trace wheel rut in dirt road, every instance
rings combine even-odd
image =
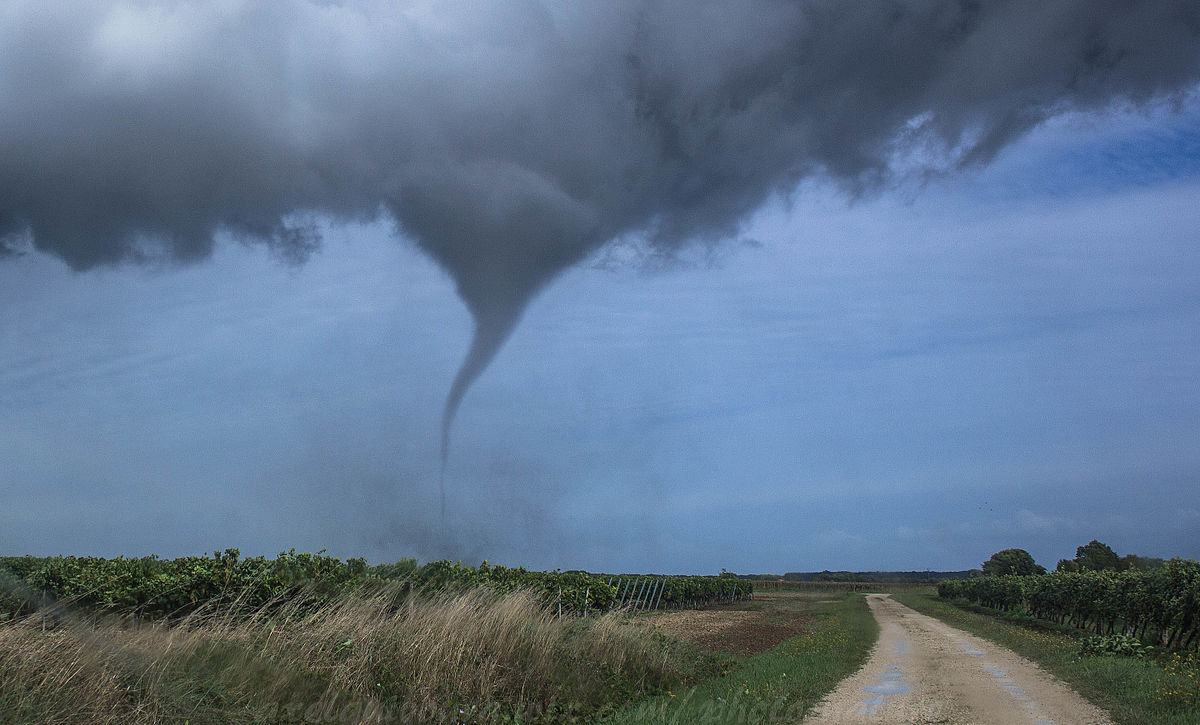
[[[864,668],[838,686],[803,722],[815,724],[882,724],[1057,725],[1113,725],[1109,716],[1033,663],[1000,646],[951,627],[891,600],[888,595],[870,594],[866,599],[880,627],[880,638]]]

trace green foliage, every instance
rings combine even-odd
[[[1147,651],[1147,647],[1134,637],[1120,633],[1106,635],[1090,635],[1081,639],[1079,652],[1080,656],[1118,656],[1143,657]]]
[[[1117,554],[1107,545],[1093,539],[1087,544],[1077,548],[1075,560],[1080,571],[1099,571],[1116,570],[1120,568],[1120,560]]]
[[[8,599],[2,603],[10,614],[28,613],[43,604],[66,600],[76,606],[101,611],[134,613],[151,617],[185,615],[206,604],[261,607],[285,594],[295,594],[303,588],[305,595],[322,601],[337,593],[348,591],[360,585],[368,575],[365,559],[342,560],[319,553],[282,552],[273,561],[262,557],[241,558],[238,549],[227,549],[212,555],[165,560],[152,556],[138,558],[62,557],[0,557],[0,568],[19,580],[27,595],[21,597],[12,585],[5,587]],[[28,592],[36,593],[31,601]]]
[[[1042,567],[1038,566],[1031,555],[1023,549],[1007,549],[995,553],[987,561],[982,564],[982,571],[985,576],[1026,575],[1041,573],[1045,571]]]
[[[580,571],[546,572],[492,565],[485,561],[476,568],[449,561],[434,561],[419,567],[415,558],[371,567],[362,559],[341,560],[324,554],[284,552],[271,561],[263,557],[242,558],[236,548],[207,556],[161,559],[154,557],[105,559],[97,557],[0,557],[0,616],[16,616],[59,601],[90,611],[134,614],[153,618],[185,616],[203,606],[253,611],[286,601],[308,611],[340,594],[393,581],[404,582],[409,589],[437,590],[486,586],[503,592],[526,588],[541,593],[544,603],[565,613],[603,612],[618,606],[677,608],[751,596],[752,582],[728,577],[643,577],[598,575]]]
[[[513,568],[490,565],[486,560],[477,567],[466,566],[459,563],[443,560],[429,563],[415,570],[410,577],[415,586],[430,590],[473,587],[483,585],[503,591],[525,588],[542,592],[547,603],[569,612],[604,611],[616,604],[617,589],[603,577],[579,571],[561,572],[530,571],[523,567]]]
[[[419,565],[417,559],[413,558],[402,558],[396,562],[377,565],[369,567],[369,575],[385,580],[397,580],[404,579],[410,576],[417,570]]]
[[[1200,562],[1175,558],[1154,569],[1117,571],[1057,571],[1042,575],[986,577],[941,582],[938,587],[939,596],[945,599],[961,599],[1013,614],[1023,614],[1104,634],[1120,633],[1168,647],[1180,649],[1196,649],[1200,644]]]
[[[1161,566],[1165,563],[1165,559],[1154,557],[1145,557],[1133,554],[1126,554],[1120,558],[1119,570],[1126,570],[1130,569],[1143,570],[1149,570]]]

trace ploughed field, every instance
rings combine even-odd
[[[816,618],[812,611],[814,605],[833,601],[822,595],[806,595],[794,593],[759,593],[751,600],[730,605],[662,613],[645,619],[646,624],[669,636],[688,641],[703,651],[745,656],[761,653],[793,637],[803,634]]]

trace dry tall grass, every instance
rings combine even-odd
[[[0,628],[0,723],[127,723],[392,722],[488,722],[519,714],[533,720],[574,712],[596,712],[622,699],[681,681],[679,654],[644,633],[621,625],[620,614],[585,620],[554,618],[531,592],[499,593],[484,589],[436,595],[403,595],[395,589],[346,596],[307,616],[284,604],[248,616],[208,610],[169,626],[161,623],[131,628],[121,621],[70,621],[43,632],[37,615]]]

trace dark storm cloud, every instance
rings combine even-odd
[[[1200,77],[1200,6],[1194,0],[1112,1],[750,2],[515,2],[497,3],[265,0],[46,3],[41,0],[7,0],[0,19],[0,258],[29,243],[80,270],[127,260],[205,258],[218,232],[265,242],[286,259],[303,260],[319,243],[314,218],[367,219],[385,213],[448,271],[476,321],[475,340],[447,401],[447,427],[466,389],[503,343],[532,296],[554,276],[612,239],[632,236],[662,249],[727,236],[773,192],[786,192],[808,174],[828,174],[859,190],[885,184],[902,169],[945,171],[983,161],[1051,115],[1149,101],[1190,91]]]

